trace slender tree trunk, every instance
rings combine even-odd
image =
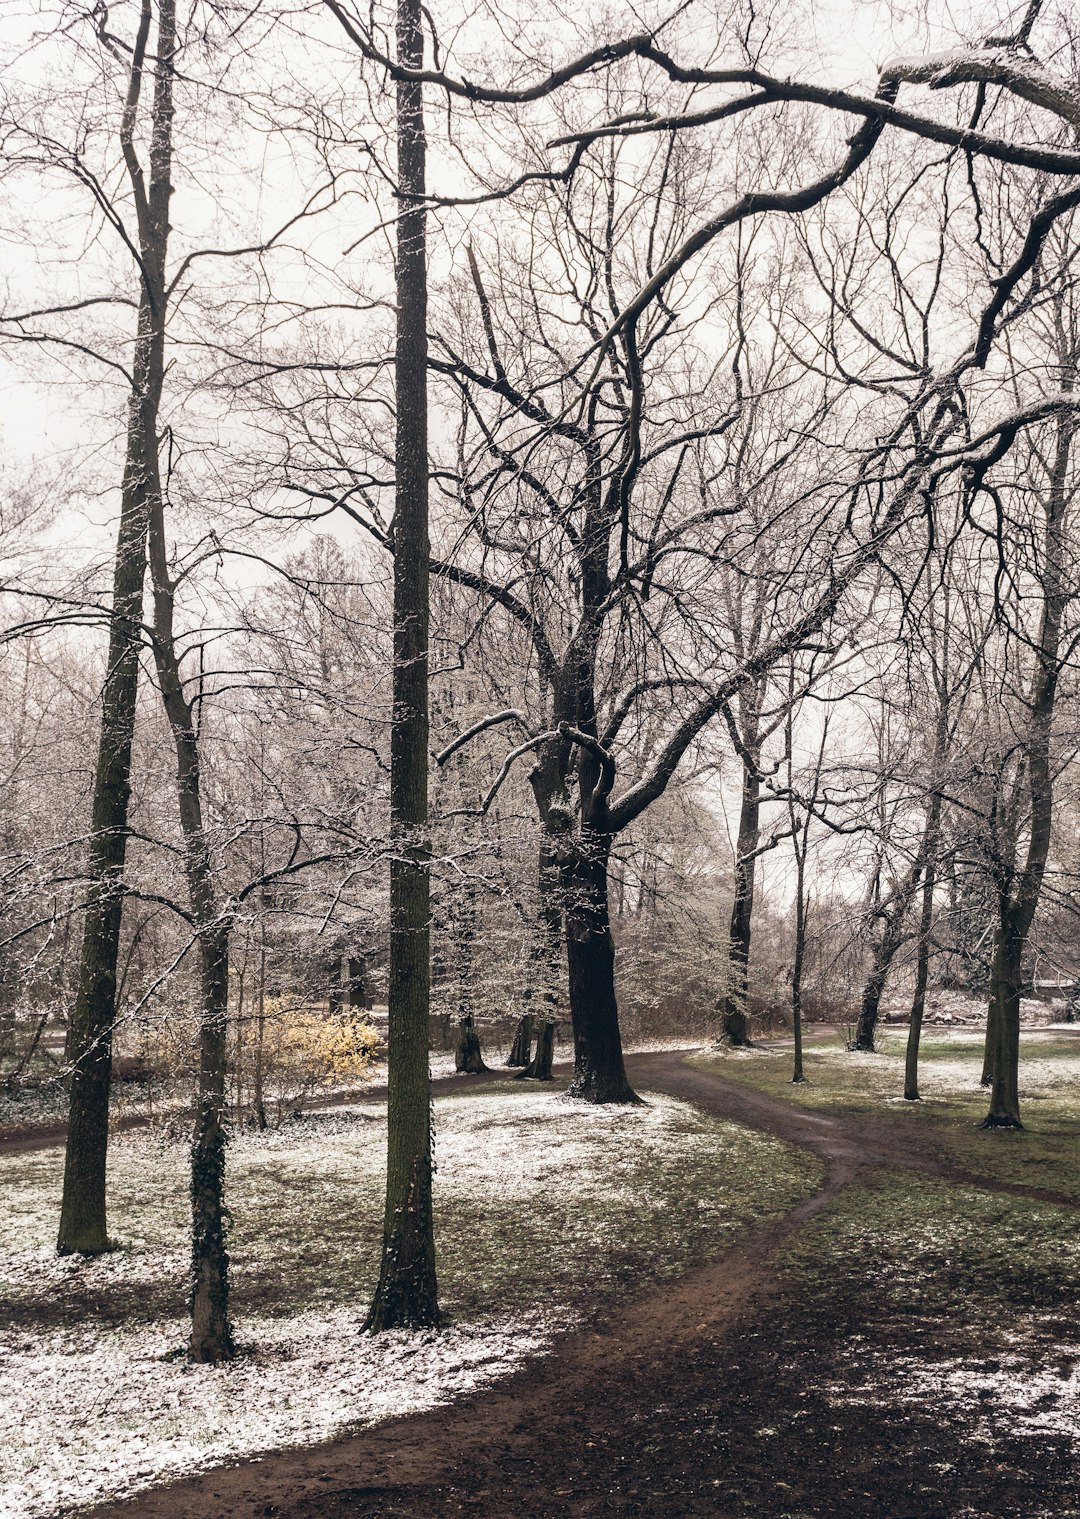
[[[59,1253],[100,1253],[108,1248],[105,1188],[113,1035],[131,780],[131,761],[137,699],[149,502],[156,478],[158,417],[164,377],[165,288],[173,117],[172,83],[175,42],[175,0],[159,0],[157,55],[151,131],[149,190],[143,198],[141,172],[135,171],[142,282],[139,303],[106,672],[102,695],[102,721],[95,775],[87,873],[90,881],[71,1039],[72,1072],[69,1093],[69,1118],[58,1247]],[[151,19],[151,0],[144,0],[121,136],[130,173],[134,161],[133,139]]]
[[[735,869],[734,895],[729,928],[728,953],[728,984],[721,1008],[722,1033],[725,1041],[736,1047],[750,1046],[748,1003],[748,972],[750,955],[760,812],[760,785],[755,772],[744,763]],[[755,766],[758,758],[756,751],[750,750]]]
[[[924,873],[915,984],[906,1049],[904,1098],[908,1101],[920,1101],[918,1077],[920,1044],[928,982],[930,944],[933,921],[934,896],[937,878],[936,860],[941,810],[941,792],[935,792],[931,800],[924,840]]]
[[[563,889],[571,1014],[575,1047],[575,1071],[570,1094],[596,1104],[637,1102],[625,1074],[614,980],[614,947],[609,922],[607,870],[611,844],[610,836],[584,830],[566,856],[563,867]]]
[[[800,853],[797,863],[796,882],[796,913],[795,940],[792,971],[791,998],[794,1044],[793,1084],[803,1083],[805,1079],[803,1065],[803,1031],[801,1005],[801,987],[806,935],[806,906],[804,895],[805,853]]]
[[[260,914],[260,931],[258,985],[258,998],[256,1020],[256,1037],[253,1067],[253,1109],[257,1126],[260,1131],[266,1131],[267,1125],[264,1091],[264,1063],[266,995],[266,936],[265,917]],[[265,874],[265,849],[263,844],[262,848],[261,873]],[[265,892],[262,901],[264,913],[267,905]]]
[[[439,1324],[433,1217],[428,1023],[430,996],[428,782],[428,576],[427,313],[425,185],[425,137],[422,84],[406,78],[397,82],[398,178],[402,209],[397,223],[396,488],[394,520],[394,718],[391,730],[391,809],[395,846],[391,867],[391,933],[389,987],[388,1138],[387,1188],[381,1272],[368,1318],[369,1330]],[[397,0],[397,60],[408,69],[419,69],[424,61],[421,0]]]
[[[994,1056],[998,1041],[997,1021],[1000,1015],[1001,1001],[995,988],[994,977],[994,961],[992,957],[990,979],[987,997],[987,1019],[984,1040],[984,1056],[979,1085],[989,1088],[993,1082]]]

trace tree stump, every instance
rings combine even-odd
[[[536,1051],[526,1068],[520,1071],[515,1079],[551,1080],[554,1043],[556,1024],[554,1020],[548,1019],[541,1026],[538,1033]]]
[[[485,1072],[487,1068],[483,1060],[479,1039],[475,1029],[472,1015],[468,1015],[459,1022],[459,1037],[455,1057],[455,1069],[458,1073],[477,1074]]]
[[[522,1016],[519,1020],[506,1065],[510,1067],[526,1067],[530,1064],[531,1055],[533,1019],[531,1013]]]

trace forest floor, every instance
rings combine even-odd
[[[457,1401],[304,1449],[276,1451],[93,1511],[111,1519],[380,1519],[385,1516],[557,1519],[607,1515],[715,1516],[719,1519],[878,1519],[1072,1519],[1080,1514],[1080,1235],[1077,1214],[1080,1040],[1064,1033],[1033,1036],[1027,1047],[1026,1132],[977,1134],[977,1044],[956,1034],[927,1040],[925,1105],[893,1103],[900,1055],[891,1041],[859,1071],[828,1041],[809,1052],[807,1086],[788,1084],[790,1052],[775,1049],[687,1060],[674,1052],[635,1056],[628,1064],[635,1084],[657,1094],[654,1111],[672,1100],[725,1127],[714,1198],[766,1191],[764,1219],[747,1206],[725,1209],[726,1234],[712,1241],[686,1204],[703,1177],[689,1176],[660,1232],[683,1241],[652,1276],[681,1272],[657,1287],[640,1263],[578,1275],[573,1326],[505,1378]],[[604,1211],[595,1194],[561,1170],[546,1173],[517,1214],[522,1228],[538,1209],[553,1211],[574,1255],[575,1219]],[[533,1334],[566,1287],[548,1281],[521,1318]],[[790,1173],[745,1145],[754,1133],[783,1143]],[[479,1083],[458,1107],[485,1100]],[[655,1147],[662,1172],[676,1152]]]

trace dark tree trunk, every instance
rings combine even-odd
[[[941,794],[937,791],[931,800],[924,840],[924,873],[915,984],[906,1049],[904,1099],[910,1101],[920,1101],[918,1074],[920,1044],[928,982],[931,933],[933,924],[934,895],[937,878],[936,860],[941,810]]]
[[[563,865],[563,886],[570,1002],[575,1048],[575,1070],[570,1094],[595,1103],[624,1103],[638,1101],[625,1075],[614,980],[614,947],[609,924],[607,871],[611,837],[593,832],[578,836]]]
[[[880,1001],[892,960],[898,947],[898,941],[891,932],[885,931],[875,950],[872,967],[864,987],[856,1029],[850,1047],[852,1051],[873,1052],[876,1047],[876,1032],[880,1008]]]
[[[1042,605],[1037,652],[1038,660],[1027,702],[1030,726],[1025,746],[1029,838],[1022,868],[1014,870],[1015,840],[1009,839],[1009,860],[998,859],[998,905],[987,1024],[987,1062],[991,1091],[990,1108],[982,1128],[1021,1128],[1018,1087],[1021,969],[1026,942],[1038,907],[1050,846],[1053,809],[1053,777],[1051,751],[1057,687],[1061,666],[1061,628],[1066,605],[1067,517],[1073,493],[1069,488],[1072,444],[1077,425],[1072,408],[1058,412],[1056,445],[1045,501],[1045,537],[1043,546]],[[1059,353],[1061,390],[1072,393],[1076,384],[1077,354],[1071,349]],[[1076,340],[1065,336],[1069,325],[1061,323],[1062,347]]]
[[[515,1035],[506,1064],[509,1067],[526,1067],[530,1064],[533,1032],[533,1018],[532,1014],[526,1014],[519,1019]]]
[[[367,988],[366,964],[364,958],[349,957],[348,964],[347,1001],[349,1008],[370,1011],[372,1006],[372,1000]]]
[[[196,1363],[215,1363],[231,1358],[235,1351],[228,1311],[229,1283],[229,1258],[226,1241],[224,1195],[225,1149],[227,1141],[225,1102],[229,929],[225,926],[206,931],[200,945],[203,979],[203,1004],[200,1027],[200,1076],[197,1112],[191,1154],[192,1264],[190,1359]]]
[[[734,1047],[747,1047],[751,1044],[748,1008],[748,975],[753,916],[757,852],[760,822],[760,784],[757,774],[758,754],[751,748],[748,756],[753,763],[743,765],[739,831],[736,850],[734,895],[729,928],[728,951],[728,985],[721,1004],[722,1037]]]
[[[393,524],[394,610],[393,722],[391,728],[391,820],[395,843],[390,872],[391,919],[389,989],[388,1135],[387,1189],[380,1275],[367,1321],[369,1330],[435,1326],[439,1321],[433,1218],[428,1025],[430,1002],[430,843],[428,833],[428,673],[429,571],[427,397],[427,310],[425,180],[425,138],[422,83],[405,77],[396,84],[398,148],[397,174],[402,207],[397,223],[396,482]],[[397,51],[400,64],[412,71],[424,62],[421,0],[397,0]]]
[[[470,1014],[459,1021],[459,1037],[455,1057],[455,1069],[458,1073],[479,1074],[486,1072],[488,1068],[484,1063],[479,1039],[475,1029],[473,1016]]]
[[[69,1118],[58,1247],[59,1253],[100,1253],[108,1248],[105,1189],[112,1048],[130,792],[131,759],[137,700],[149,501],[155,482],[158,419],[164,376],[165,288],[173,112],[172,92],[175,13],[173,0],[160,0],[151,138],[149,188],[143,200],[141,175],[136,166],[141,283],[106,672],[102,695],[102,723],[95,775],[88,865],[89,888],[71,1039],[72,1072],[69,1093]],[[135,162],[133,140],[151,20],[151,0],[144,0],[133,60],[123,136],[129,174]]]
[[[343,1010],[343,995],[341,981],[341,955],[335,955],[326,961],[325,972],[327,991],[328,1014],[333,1017],[340,1017]]]
[[[988,1035],[990,1074],[990,1111],[980,1127],[986,1128],[1021,1128],[1018,1087],[1018,1064],[1021,986],[1021,968],[1024,940],[1012,922],[1008,904],[1002,902],[995,931],[989,996]]]
[[[801,1000],[801,987],[806,935],[806,907],[803,891],[805,854],[800,853],[797,863],[796,896],[796,924],[791,989],[791,998],[794,1044],[794,1057],[792,1082],[797,1085],[805,1080],[803,1065],[803,1030]],[[802,845],[805,851],[805,838]]]
[[[541,1024],[538,1033],[535,1053],[524,1069],[519,1072],[514,1080],[531,1079],[544,1081],[552,1079],[552,1069],[556,1021],[549,1018]]]
[[[909,871],[888,909],[883,911],[881,935],[874,951],[870,973],[865,984],[855,1034],[850,1046],[851,1051],[874,1052],[881,998],[891,965],[904,940],[904,924],[907,912],[922,876],[923,862],[921,855]]]

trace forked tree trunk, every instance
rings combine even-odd
[[[475,1029],[473,1016],[470,1014],[459,1021],[459,1037],[455,1057],[455,1069],[458,1073],[481,1074],[487,1071],[483,1058],[479,1039]]]
[[[614,946],[609,923],[607,871],[611,840],[608,835],[582,831],[565,857],[563,868],[563,888],[569,980],[569,996],[575,1048],[575,1069],[570,1094],[596,1104],[637,1102],[625,1074],[614,980]]]
[[[174,0],[159,0],[148,192],[138,203],[141,285],[106,670],[102,694],[102,722],[95,774],[88,865],[89,888],[70,1047],[72,1064],[67,1144],[58,1243],[58,1253],[98,1254],[108,1248],[105,1192],[113,1034],[130,793],[131,760],[137,700],[149,499],[156,473],[158,417],[164,378],[165,291],[173,111]],[[143,0],[121,136],[130,171],[135,161],[133,143],[151,20],[151,0]]]
[[[396,440],[396,485],[393,523],[394,619],[393,717],[391,728],[391,822],[395,845],[390,870],[390,931],[387,1184],[381,1269],[366,1327],[372,1331],[439,1324],[433,1216],[428,1025],[430,1002],[430,844],[428,832],[428,676],[429,570],[427,396],[427,307],[425,181],[425,137],[422,83],[403,77],[396,84],[398,185],[402,208],[397,223]],[[419,70],[424,62],[421,0],[397,0],[397,56],[404,69]]]
[[[533,1032],[533,1018],[531,1014],[525,1014],[519,1020],[506,1065],[510,1067],[526,1067],[530,1064]]]
[[[524,1069],[518,1072],[514,1080],[531,1079],[544,1081],[552,1079],[552,1069],[556,1021],[549,1018],[541,1024],[538,1033],[535,1053]]]

